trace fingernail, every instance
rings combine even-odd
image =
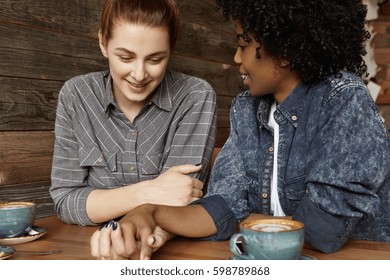
[[[106,224],[104,223],[100,225],[99,230],[100,231],[104,228]]]
[[[110,221],[106,223],[106,227],[108,228],[112,225],[113,221],[111,219]]]
[[[202,162],[195,164],[195,166],[199,166],[202,165]]]
[[[114,231],[116,230],[118,226],[117,222],[114,222],[112,226]]]
[[[152,245],[156,242],[156,238],[153,236],[152,237],[153,242],[152,240],[151,244]]]

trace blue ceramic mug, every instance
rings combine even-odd
[[[240,225],[240,232],[233,235],[230,240],[230,249],[233,253],[236,259],[258,260],[293,260],[299,258],[304,244],[304,224],[300,222],[286,219],[259,219],[245,222]],[[242,249],[241,251],[238,245],[242,241]]]
[[[21,236],[25,235],[32,227],[35,220],[36,214],[36,204],[32,202],[6,202],[4,203],[0,203],[0,238],[9,238]]]

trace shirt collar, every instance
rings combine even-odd
[[[173,85],[173,76],[171,72],[167,71],[162,81],[155,91],[150,101],[163,110],[168,111],[172,111],[172,92],[171,92]],[[107,71],[103,79],[104,81],[106,95],[105,95],[103,100],[104,104],[103,105],[107,116],[108,114],[110,105],[117,106],[113,95],[112,86],[112,79],[111,74]]]
[[[172,91],[171,93],[173,86],[173,77],[171,72],[169,71],[168,70],[160,84],[156,89],[154,94],[151,100],[154,104],[163,110],[167,111],[171,111],[172,109]]]
[[[106,116],[108,116],[109,110],[109,106],[112,105],[116,106],[112,90],[112,80],[109,71],[107,71],[104,76],[103,79],[105,90],[104,92],[106,93],[103,98],[103,105],[105,110]]]

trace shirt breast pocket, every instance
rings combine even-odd
[[[117,153],[113,152],[108,155],[104,155],[99,148],[95,147],[82,147],[79,151],[80,166],[84,167],[89,169],[88,184],[93,187],[100,188],[113,188],[117,187],[120,183],[113,174],[117,171]]]
[[[161,173],[162,167],[162,153],[154,154],[150,153],[152,154],[147,154],[141,155],[141,174],[144,175],[153,175],[156,177]]]

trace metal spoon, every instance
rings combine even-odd
[[[39,255],[43,255],[58,254],[63,252],[63,250],[59,250],[45,251],[34,251],[18,250],[14,249],[14,252],[17,253],[27,253]]]

